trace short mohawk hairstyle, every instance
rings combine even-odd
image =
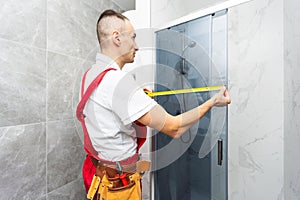
[[[99,43],[100,43],[99,28],[99,23],[101,20],[102,19],[106,17],[113,17],[113,16],[118,18],[124,21],[125,20],[130,20],[127,17],[118,12],[111,9],[107,9],[109,10],[105,10],[100,16],[97,22],[97,26],[96,31],[97,29],[97,35]]]

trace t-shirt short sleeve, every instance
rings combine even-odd
[[[122,72],[116,72],[113,85],[114,85],[111,98],[111,108],[114,113],[120,118],[122,122],[126,125],[133,122],[141,117],[152,109],[157,103],[152,99],[144,93],[143,89],[138,86],[135,81],[132,75]]]

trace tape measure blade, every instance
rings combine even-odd
[[[217,86],[210,86],[198,88],[192,88],[176,90],[165,91],[155,92],[150,92],[146,94],[151,97],[158,96],[170,95],[177,94],[191,93],[196,92],[204,92],[217,90],[221,89],[224,85],[221,85]]]

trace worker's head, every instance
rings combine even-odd
[[[97,23],[97,33],[98,39],[102,53],[107,55],[114,59],[122,68],[124,64],[134,62],[135,53],[138,49],[137,45],[135,41],[136,34],[134,29],[128,18],[121,14],[113,10],[105,10],[100,16]]]

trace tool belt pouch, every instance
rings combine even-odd
[[[87,195],[87,199],[94,200],[141,200],[141,179],[143,173],[149,170],[150,166],[150,162],[146,161],[137,161],[136,173],[128,173],[126,176],[126,181],[129,185],[123,186],[122,181],[118,178],[110,178],[108,168],[101,175],[100,168],[97,168],[96,175],[94,175],[92,182]],[[102,179],[99,177],[102,176]]]
[[[92,181],[92,183],[87,195],[87,198],[93,200],[93,199],[102,200],[118,200],[122,199],[131,200],[140,200],[141,198],[141,188],[140,183],[141,177],[140,173],[133,173],[135,174],[130,174],[126,177],[128,181],[128,185],[124,186],[121,186],[121,181],[117,178],[108,178],[105,173],[101,181],[99,177],[95,175]],[[95,198],[96,193],[97,193],[97,197]]]
[[[140,184],[141,176],[138,172],[134,174],[128,176],[129,181],[129,185],[118,187],[113,187],[113,182],[111,182],[105,175],[103,178],[98,190],[98,197],[99,195],[101,200],[118,200],[122,199],[135,200],[140,200],[141,198],[141,189]]]

